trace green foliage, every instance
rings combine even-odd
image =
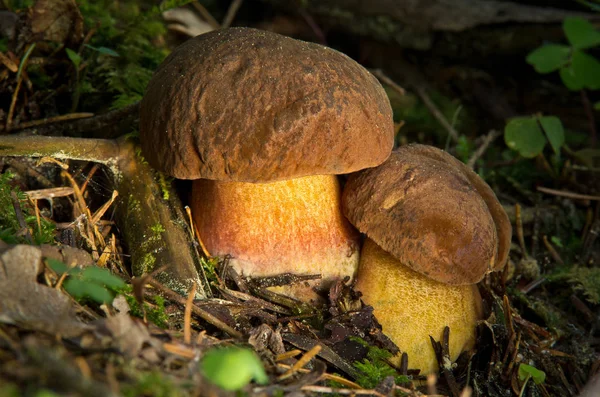
[[[253,380],[259,384],[266,384],[269,380],[264,370],[262,363],[256,354],[251,349],[232,346],[231,347],[217,348],[207,351],[201,360],[200,367],[203,374],[210,382],[225,390],[232,391],[240,390]]]
[[[560,155],[560,149],[564,143],[565,138],[564,131],[561,121],[556,116],[549,116],[533,115],[535,116],[513,118],[507,123],[504,133],[505,142],[508,147],[516,151],[522,156],[526,158],[534,158],[542,152],[547,142],[549,142],[555,153]]]
[[[219,262],[219,257],[213,257],[206,259],[202,257],[200,260],[201,265],[204,271],[209,282],[218,282],[217,273],[217,269]]]
[[[575,267],[570,270],[568,276],[569,281],[575,289],[582,292],[586,298],[586,300],[593,304],[600,304],[600,268],[595,268]]]
[[[114,291],[125,287],[125,283],[121,278],[110,273],[108,269],[92,266],[81,269],[77,268],[70,268],[62,262],[54,259],[48,258],[47,263],[54,271],[61,275],[67,273],[69,277],[64,283],[63,286],[68,293],[77,299],[83,299],[87,298],[98,303],[111,303],[115,295]]]
[[[464,163],[468,161],[474,152],[475,148],[474,142],[463,135],[460,135],[458,141],[456,145],[456,154],[459,159]]]
[[[527,62],[533,66],[538,73],[546,74],[558,71],[564,85],[571,90],[589,89],[594,90],[600,89],[600,62],[594,57],[583,51],[600,45],[600,34],[589,21],[578,17],[569,17],[564,20],[563,29],[569,45],[547,44],[531,52],[526,58]]]
[[[162,38],[166,31],[159,14],[151,10],[144,10],[144,1],[136,0],[128,2],[115,2],[111,0],[85,0],[78,3],[87,29],[98,27],[97,31],[92,37],[84,55],[89,63],[88,69],[81,83],[83,92],[108,92],[113,97],[112,108],[121,108],[140,100],[154,71],[167,54],[167,50]],[[189,2],[180,0],[164,2],[159,6],[161,10]]]
[[[541,371],[534,367],[526,364],[520,364],[518,370],[518,375],[520,380],[524,382],[519,396],[523,396],[527,382],[531,379],[537,385],[544,383],[546,376],[545,372]]]
[[[134,383],[120,382],[120,391],[123,396],[128,397],[146,396],[147,397],[179,397],[185,395],[169,377],[157,370],[158,371],[147,372],[136,374],[136,378]]]
[[[13,201],[11,197],[11,192],[14,192],[20,205],[27,225],[32,235],[33,243],[39,245],[53,242],[54,238],[55,224],[40,216],[40,225],[38,226],[36,217],[33,210],[30,205],[25,194],[17,187],[10,186],[10,182],[15,176],[9,172],[0,174],[0,239],[7,243],[14,244],[28,242],[25,237],[19,234],[20,228],[16,213],[13,206]]]
[[[165,299],[158,295],[154,295],[153,298],[155,305],[151,305],[143,301],[143,308],[146,314],[147,320],[162,328],[168,328],[169,324],[168,321],[169,319],[165,309]],[[130,308],[130,314],[143,319],[143,312],[135,297],[131,294],[133,289],[131,285],[127,285],[119,291],[122,292]]]
[[[361,373],[355,380],[357,384],[361,385],[364,389],[372,389],[376,387],[388,376],[393,376],[397,384],[407,383],[411,380],[405,376],[399,375],[397,371],[386,362],[393,356],[389,351],[367,344],[364,340],[352,336],[352,340],[368,348],[367,358],[354,363],[355,368]]]
[[[67,55],[77,70],[79,67],[81,63],[81,56],[76,52],[68,48],[66,48],[65,50],[67,54]]]

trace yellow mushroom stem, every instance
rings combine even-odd
[[[473,348],[475,341],[475,324],[482,316],[482,301],[476,285],[451,286],[430,279],[404,266],[394,257],[382,249],[371,240],[367,238],[362,249],[356,285],[356,289],[363,293],[363,303],[373,306],[375,315],[382,326],[383,332],[404,352],[408,353],[408,367],[421,369],[422,375],[438,371],[437,360],[429,338],[430,334],[436,341],[441,341],[444,327],[448,326],[450,330],[449,350],[453,361],[464,351]],[[400,354],[393,359],[399,363]]]
[[[358,235],[342,214],[340,204],[341,196],[339,183],[335,175],[301,177],[290,180],[267,183],[224,182],[201,179],[193,181],[192,212],[201,237],[207,249],[213,255],[220,256],[231,255],[230,263],[239,274],[252,277],[272,276],[284,273],[293,273],[298,275],[321,274],[322,280],[292,287],[276,288],[278,292],[306,301],[317,297],[312,288],[326,289],[337,278],[354,277],[358,263],[359,252]]]

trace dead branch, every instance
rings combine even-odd
[[[207,283],[201,281],[197,270],[201,264],[186,224],[180,201],[169,184],[161,184],[156,172],[136,154],[136,145],[130,140],[123,138],[115,140],[33,136],[1,136],[0,141],[0,156],[27,157],[41,157],[48,156],[61,159],[70,159],[90,161],[107,165],[112,172],[115,189],[119,191],[119,197],[116,201],[118,219],[117,223],[123,235],[124,240],[131,254],[133,274],[139,276],[166,265],[166,270],[156,277],[170,288],[184,294],[194,282],[204,287],[197,291],[197,298],[206,298]]]

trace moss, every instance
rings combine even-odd
[[[128,213],[132,213],[141,211],[140,206],[140,201],[136,199],[135,199],[133,195],[129,195],[127,205],[127,209]]]
[[[161,189],[163,199],[166,201],[169,200],[170,196],[170,184],[172,180],[173,179],[164,175],[166,174],[160,173],[158,175],[158,182]]]

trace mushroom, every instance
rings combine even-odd
[[[358,235],[341,213],[341,191],[336,174],[348,173],[380,164],[390,155],[394,138],[391,105],[381,85],[367,70],[345,55],[326,47],[251,28],[230,28],[208,33],[189,40],[172,52],[158,69],[149,84],[140,108],[140,136],[143,155],[153,167],[176,178],[193,179],[191,202],[193,216],[203,242],[212,255],[232,257],[229,264],[242,275],[256,277],[286,273],[323,275],[320,282],[277,290],[288,295],[302,299],[314,298],[313,287],[326,288],[333,279],[354,276],[358,262]]]
[[[463,351],[473,347],[475,340],[475,325],[482,315],[482,303],[476,284],[489,272],[500,269],[506,264],[511,236],[511,227],[508,217],[489,186],[474,172],[452,156],[434,147],[414,144],[402,147],[392,153],[389,159],[378,167],[362,171],[350,176],[343,193],[343,211],[352,224],[367,236],[361,255],[355,288],[362,293],[364,302],[373,306],[375,315],[381,324],[383,330],[409,358],[409,367],[421,369],[424,374],[437,370],[437,361],[428,336],[441,340],[444,327],[450,326],[450,353],[453,361]]]

